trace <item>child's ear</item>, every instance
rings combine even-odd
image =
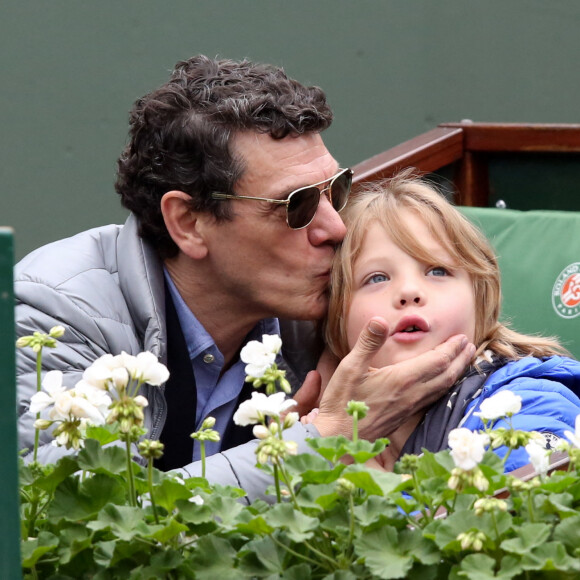
[[[186,193],[175,189],[164,194],[161,200],[161,211],[169,234],[182,253],[193,259],[202,259],[206,257],[208,250],[203,233],[205,223],[209,217],[206,213],[193,211],[190,207],[191,197]]]

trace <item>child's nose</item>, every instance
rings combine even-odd
[[[395,299],[395,306],[400,308],[415,305],[420,306],[424,305],[426,298],[423,290],[417,281],[407,281],[400,287]]]
[[[416,296],[411,300],[410,300],[406,298],[401,298],[400,301],[401,306],[403,306],[407,304],[407,302],[411,302],[416,304],[420,304],[421,302],[421,298],[420,296]]]

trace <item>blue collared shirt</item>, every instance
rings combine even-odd
[[[212,338],[185,303],[166,269],[165,276],[187,346],[195,378],[197,394],[197,407],[194,411],[196,418],[196,430],[200,428],[206,417],[211,416],[217,420],[214,429],[223,434],[237,408],[236,403],[245,381],[245,365],[239,358],[220,376],[224,363],[224,358]],[[247,340],[262,340],[262,334],[280,334],[278,318],[262,319],[249,334]],[[221,441],[217,442],[205,441],[206,455],[215,454],[221,450]],[[201,458],[199,444],[194,444],[193,462]]]

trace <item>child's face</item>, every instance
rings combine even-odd
[[[448,269],[440,265],[453,263],[450,256],[428,231],[422,220],[414,213],[406,211],[401,215],[405,225],[419,240],[433,258],[433,262],[427,264],[414,258],[397,246],[382,226],[375,222],[371,224],[364,238],[361,252],[353,267],[353,292],[347,320],[347,336],[349,347],[353,347],[362,329],[372,316],[383,316],[389,324],[389,332],[387,340],[371,364],[377,368],[403,361],[433,348],[455,334],[465,334],[471,342],[475,338],[475,301],[470,277],[466,271],[456,268]]]

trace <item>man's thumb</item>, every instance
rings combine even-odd
[[[373,317],[369,322],[362,330],[357,341],[350,354],[349,357],[354,358],[367,364],[385,342],[388,332],[388,324],[382,317]]]

